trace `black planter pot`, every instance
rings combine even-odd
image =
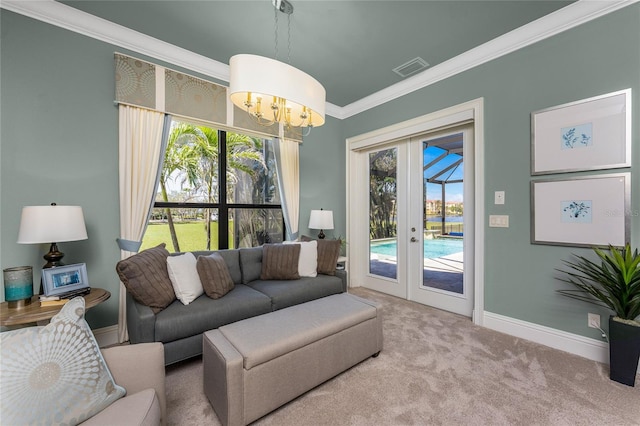
[[[640,353],[640,327],[635,326],[613,320],[613,315],[609,319],[609,338],[610,360],[610,379],[629,386],[634,386]]]

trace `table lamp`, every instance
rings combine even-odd
[[[333,216],[333,212],[329,210],[326,211],[322,209],[318,210],[311,210],[310,218],[308,227],[311,229],[320,229],[318,236],[319,239],[324,239],[325,237],[323,230],[334,230]]]
[[[51,243],[50,250],[43,258],[48,261],[43,268],[49,268],[63,265],[62,260],[64,254],[58,250],[57,243],[62,242],[84,240],[88,238],[86,230],[82,208],[78,206],[59,206],[53,203],[49,206],[23,206],[17,244],[32,244]]]

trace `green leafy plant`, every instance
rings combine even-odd
[[[597,248],[593,249],[602,262],[599,264],[581,256],[574,255],[576,261],[563,261],[572,271],[557,270],[565,275],[558,280],[574,285],[578,289],[562,290],[556,290],[561,294],[573,298],[606,307],[614,311],[616,316],[624,320],[628,320],[640,325],[635,319],[640,315],[640,256],[637,248],[633,252],[628,242],[623,249],[619,249],[610,245],[608,252]]]

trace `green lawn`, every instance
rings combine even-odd
[[[196,222],[185,222],[175,223],[175,225],[180,251],[184,252],[189,251],[206,250],[206,242],[205,225],[204,221],[198,221]],[[145,233],[140,251],[156,246],[164,242],[168,251],[173,252],[175,251],[172,243],[168,224],[164,222],[162,223],[150,223]],[[218,247],[218,222],[211,222],[211,249],[215,251]],[[230,247],[233,247],[233,237],[231,236]]]

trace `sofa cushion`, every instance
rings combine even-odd
[[[242,272],[242,284],[247,284],[252,281],[260,279],[262,267],[263,250],[262,247],[255,247],[251,248],[243,248],[239,249],[240,264]]]
[[[167,258],[169,254],[165,248],[165,244],[163,243],[153,248],[145,250],[126,259],[119,261],[116,266],[116,270],[121,280],[129,292],[139,303],[150,307],[156,314],[175,300],[176,296],[167,269]]]
[[[205,292],[209,298],[217,299],[225,295],[234,288],[234,284],[225,261],[221,255],[217,253],[213,253],[208,256],[201,256],[197,259],[196,268]]]
[[[196,258],[192,253],[188,252],[177,256],[171,256],[167,257],[167,269],[176,296],[183,304],[187,305],[204,293],[204,289],[196,268]]]
[[[228,271],[234,284],[242,284],[242,274],[240,264],[240,254],[239,250],[235,249],[226,249],[224,250],[220,250],[216,252],[224,259],[227,265]]]
[[[249,284],[250,287],[270,297],[272,304],[272,310],[277,310],[334,294],[343,293],[343,287],[342,280],[335,276],[320,275],[314,278],[304,277],[297,280],[258,280]]]
[[[301,247],[300,255],[298,265],[298,272],[301,277],[316,277],[317,275],[318,256],[317,245],[317,241],[312,241],[307,242],[291,241],[286,241],[282,244],[299,244]]]
[[[43,327],[31,327],[0,333],[2,352],[0,359],[0,402],[3,424],[77,424],[95,415],[124,395],[126,390],[116,385],[90,328],[84,319],[85,301],[83,297],[76,297],[65,304],[59,313],[54,316],[49,324]],[[32,401],[25,406],[25,401]]]
[[[201,334],[206,331],[226,324],[271,311],[271,301],[268,296],[247,286],[239,284],[221,299],[211,299],[204,294],[187,306],[177,301],[173,303],[156,315],[155,328],[155,341],[168,342]]]
[[[260,278],[262,280],[295,280],[300,278],[298,271],[298,263],[300,255],[301,246],[297,244],[288,245],[282,244],[264,244],[263,250],[262,268]]]

